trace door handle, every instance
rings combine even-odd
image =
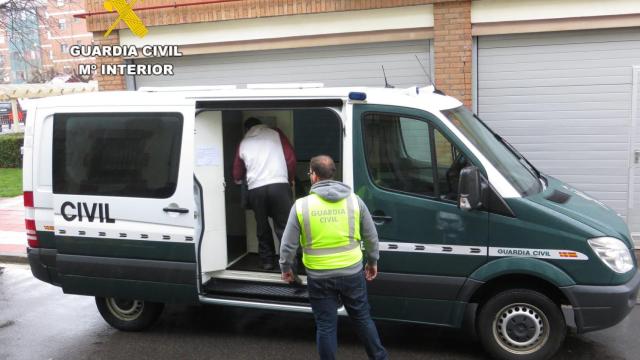
[[[185,214],[189,212],[189,209],[185,208],[176,208],[166,207],[162,209],[165,212],[171,212],[176,213]]]
[[[372,215],[373,220],[386,221],[384,222],[393,220],[391,216],[381,215]]]
[[[387,222],[388,222],[392,221],[392,217],[390,216],[385,215],[382,211],[377,210],[373,212],[371,216],[373,220],[376,225],[381,225]]]

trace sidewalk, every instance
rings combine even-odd
[[[25,230],[23,200],[22,195],[14,198],[4,198],[0,199],[0,261],[21,262],[26,262],[26,248],[27,242]]]

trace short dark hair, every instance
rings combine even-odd
[[[250,117],[244,123],[244,127],[246,132],[247,131],[256,125],[262,124],[262,122],[258,119],[254,117]]]
[[[336,169],[335,163],[331,157],[327,155],[320,155],[313,157],[310,161],[310,167],[311,171],[317,175],[320,180],[328,180],[333,179]]]

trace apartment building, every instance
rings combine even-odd
[[[2,45],[0,54],[3,61],[3,74],[2,78],[3,82],[15,82],[20,83],[30,81],[33,73],[41,68],[39,29],[38,15],[36,11],[26,11],[2,8],[3,24],[2,40],[0,41]]]
[[[0,32],[0,83],[44,82],[57,75],[72,74],[76,71],[78,64],[95,62],[95,58],[75,58],[69,55],[69,47],[73,45],[84,45],[91,44],[93,33],[87,32],[85,21],[73,15],[84,13],[84,0],[47,0],[35,2],[33,6],[20,11],[5,11],[2,15],[12,20],[6,22],[4,31]]]
[[[7,41],[6,34],[4,31],[0,31],[0,84],[5,83],[9,83],[11,79],[10,76],[11,71],[9,45]]]
[[[87,31],[85,21],[73,15],[84,13],[84,0],[47,0],[42,10],[42,24],[40,24],[41,32],[42,63],[45,70],[53,71],[57,74],[71,74],[76,71],[79,63],[86,63],[95,62],[95,58],[76,58],[69,55],[69,47],[75,45],[88,45],[92,43],[93,38],[93,34]]]

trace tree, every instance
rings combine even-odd
[[[45,83],[51,80],[58,75],[56,73],[54,69],[49,69],[47,70],[34,70],[31,74],[29,83]]]
[[[94,74],[92,73],[85,75],[81,75],[79,74],[77,69],[73,69],[71,77],[66,81],[69,83],[74,83],[83,82],[85,83],[94,80]]]
[[[58,46],[62,44],[70,45],[61,35],[58,23],[54,23],[55,19],[46,15],[47,4],[57,5],[57,0],[0,0],[0,36],[6,34],[5,38],[8,45],[12,70],[22,76],[26,82],[40,82],[51,76],[50,71],[44,71],[42,67],[42,37],[50,35],[54,38],[61,38],[54,41]],[[65,4],[82,4],[82,0],[65,0]]]
[[[0,67],[0,84],[4,84],[9,82],[5,80],[8,76],[8,75],[5,69],[4,70],[4,65]]]
[[[41,2],[37,1],[17,0],[0,0],[3,1],[0,5],[0,27],[6,35],[6,39],[10,53],[10,60],[12,63],[12,67],[25,76],[35,70],[40,69],[39,32],[39,25],[38,18],[40,14],[37,6],[41,6]]]

